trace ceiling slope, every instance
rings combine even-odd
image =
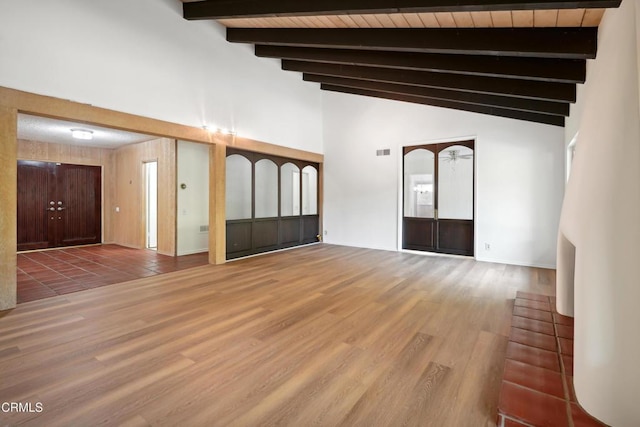
[[[576,85],[585,83],[587,59],[595,59],[597,51],[597,28],[603,8],[618,7],[620,0],[571,1],[539,0],[327,0],[312,2],[285,0],[223,0],[193,1],[183,0],[185,19],[216,19],[227,27],[228,42],[255,44],[256,56],[281,59],[283,70],[301,72],[305,81],[319,83],[322,90],[456,109],[559,126],[563,126],[571,104],[576,98]]]
[[[323,15],[358,14],[382,14],[438,12],[522,10],[535,10],[618,7],[621,0],[598,0],[576,1],[554,0],[433,0],[426,1],[422,0],[325,0],[315,1],[283,0],[210,0],[184,3],[184,18],[189,19],[218,19],[241,18],[309,16]]]

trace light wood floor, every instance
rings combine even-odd
[[[483,426],[495,424],[498,394],[515,291],[521,290],[552,295],[555,287],[555,271],[477,262],[469,259],[426,256],[324,245],[313,246],[234,262],[221,266],[208,266],[18,305],[18,309],[0,314],[0,402],[42,402],[42,413],[0,413],[0,425],[75,426],[121,425],[240,426]]]

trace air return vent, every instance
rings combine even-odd
[[[376,155],[379,156],[389,156],[390,154],[390,149],[380,149],[376,151]]]
[[[200,227],[200,231],[201,233],[204,232],[208,232],[209,230],[209,225],[201,225]]]

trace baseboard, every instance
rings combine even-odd
[[[209,249],[207,248],[202,248],[200,249],[191,250],[187,251],[178,253],[177,256],[180,256],[189,255],[201,253],[208,252]]]
[[[526,261],[512,260],[508,260],[504,259],[494,258],[476,257],[477,261],[485,262],[502,264],[518,266],[537,268],[548,269],[556,269],[556,264],[533,263]]]

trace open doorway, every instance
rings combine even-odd
[[[145,219],[146,229],[145,231],[146,241],[145,245],[147,249],[157,250],[158,234],[158,162],[156,161],[144,162],[145,188]]]

